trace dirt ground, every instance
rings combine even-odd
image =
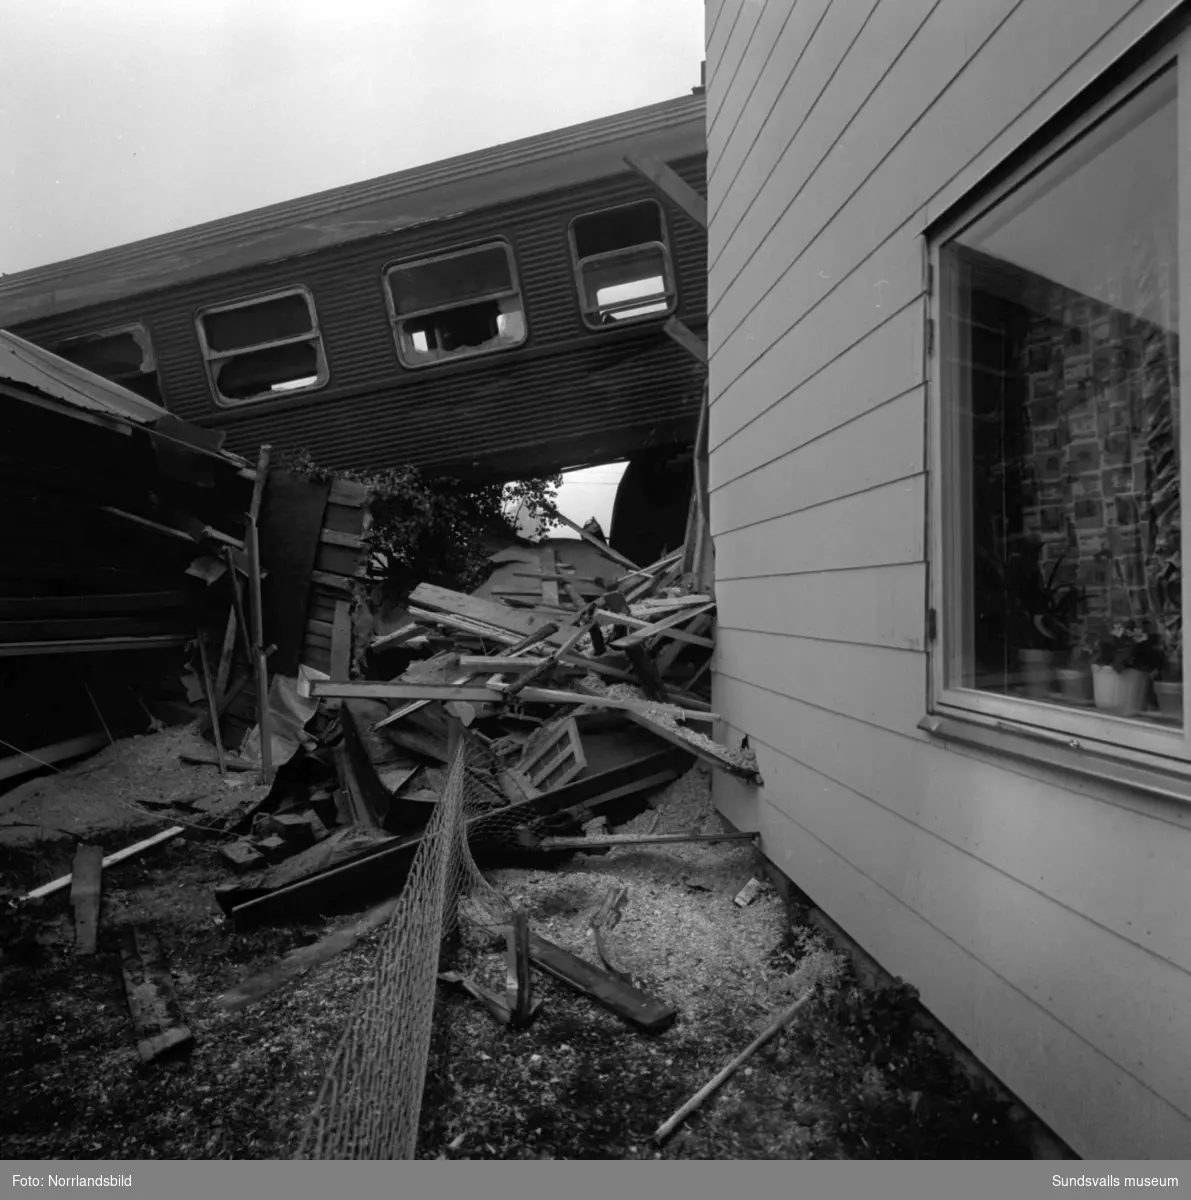
[[[441,986],[418,1152],[426,1158],[958,1158],[1029,1157],[1020,1126],[1003,1107],[972,1087],[915,1021],[913,1000],[905,991],[868,992],[808,923],[768,888],[746,909],[731,900],[754,873],[748,845],[716,842],[576,856],[559,869],[493,871],[492,882],[528,911],[534,930],[591,960],[597,957],[588,922],[611,885],[629,888],[623,916],[605,937],[609,959],[641,987],[680,1010],[673,1028],[650,1037],[538,972],[533,982],[544,1003],[531,1028],[510,1031],[463,993]],[[163,802],[224,787],[210,767],[181,767],[176,756],[192,732],[172,731],[116,745],[56,782],[43,809],[27,791],[19,809],[0,802],[0,825],[10,825],[1,848],[0,1068],[8,1095],[0,1155],[12,1159],[277,1158],[293,1155],[347,1013],[372,964],[377,935],[238,1013],[226,1014],[215,1003],[221,992],[333,927],[323,919],[236,935],[215,905],[211,888],[230,879],[213,843],[194,832],[105,872],[98,956],[88,961],[73,954],[73,924],[66,891],[29,906],[14,900],[30,888],[69,871],[76,837],[83,833],[108,853],[178,820]],[[118,970],[121,933],[133,922],[148,923],[161,939],[174,975],[180,1007],[196,1038],[191,1053],[175,1061],[140,1064]],[[811,980],[821,980],[820,997],[659,1148],[651,1141],[654,1128],[745,1046]],[[715,828],[706,773],[698,768],[671,785],[627,830]],[[503,990],[502,950],[468,935],[455,966]]]

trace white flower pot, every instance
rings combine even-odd
[[[1059,667],[1054,670],[1060,692],[1064,698],[1076,702],[1085,703],[1093,700],[1093,689],[1091,673],[1087,669]]]
[[[1159,710],[1165,716],[1181,719],[1183,714],[1183,682],[1171,682],[1155,681],[1154,688]]]
[[[1049,695],[1053,683],[1055,666],[1059,656],[1053,650],[1021,649],[1018,653],[1025,694],[1034,697],[1045,697]]]
[[[1149,677],[1146,672],[1133,668],[1117,671],[1110,665],[1093,665],[1092,670],[1095,704],[1099,710],[1123,716],[1133,716],[1140,713],[1144,704]]]

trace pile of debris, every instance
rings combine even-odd
[[[680,549],[643,569],[631,565],[586,530],[583,539],[509,548],[494,555],[494,575],[471,596],[423,582],[408,596],[400,625],[339,660],[380,678],[349,679],[304,668],[286,695],[297,751],[281,764],[267,796],[229,813],[223,831],[239,835],[224,854],[244,877],[219,889],[218,902],[238,926],[319,912],[347,896],[355,903],[375,888],[393,889],[395,876],[409,863],[442,791],[456,738],[467,737],[485,811],[471,816],[468,839],[479,862],[573,851],[567,839],[603,816],[627,819],[643,808],[646,798],[699,760],[750,781],[760,779],[751,751],[717,744],[707,734],[716,718],[708,698],[715,597],[697,589]]]

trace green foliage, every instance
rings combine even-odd
[[[405,465],[378,470],[362,469],[333,470],[318,465],[307,450],[277,456],[275,466],[322,481],[338,478],[364,484],[372,491],[370,542],[386,563],[380,573],[385,583],[398,590],[421,580],[469,592],[485,579],[488,550],[485,540],[493,535],[511,536],[516,530],[516,514],[520,507],[532,519],[538,537],[545,534],[557,524],[544,507],[553,504],[562,476],[536,478],[509,484],[495,483],[477,487],[449,478],[426,478],[416,467]]]

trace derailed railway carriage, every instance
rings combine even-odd
[[[0,282],[0,325],[162,404],[178,417],[225,434],[227,448],[252,454],[262,442],[281,450],[305,449],[327,466],[376,468],[409,462],[431,473],[483,480],[521,477],[625,457],[668,458],[694,440],[704,376],[702,365],[663,331],[673,316],[701,335],[706,323],[706,232],[624,161],[627,154],[662,161],[697,192],[705,192],[704,98],[694,95],[5,277]]]

